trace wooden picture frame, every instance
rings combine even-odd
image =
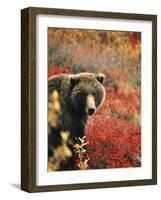
[[[157,184],[157,15],[138,14],[124,13],[102,12],[93,11],[71,10],[48,8],[42,8],[30,7],[22,10],[21,13],[21,189],[28,192],[40,192],[51,191],[66,190],[89,189],[99,188],[118,187],[129,186],[148,185],[152,185]],[[48,185],[44,185],[38,186],[36,183],[36,173],[37,175],[36,166],[36,79],[37,75],[36,64],[36,19],[37,15],[47,15],[49,16],[54,15],[58,16],[61,15],[64,19],[68,16],[73,17],[78,17],[106,19],[124,20],[147,21],[152,23],[152,91],[152,136],[152,177],[148,179],[132,180],[114,181],[85,183],[67,184]]]

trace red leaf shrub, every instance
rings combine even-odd
[[[140,156],[141,158],[141,133],[140,135],[141,130],[140,125],[135,124],[129,121],[129,122],[124,120],[115,118],[111,114],[110,116],[104,115],[106,116],[100,115],[96,115],[91,118],[87,128],[87,141],[89,142],[88,149],[88,155],[90,159],[89,164],[90,169],[105,168],[111,168],[134,167],[139,167],[141,164]]]
[[[100,115],[101,113],[108,114],[112,114],[117,117],[123,119],[132,120],[132,121],[140,123],[140,118],[141,100],[141,96],[140,91],[134,90],[136,91],[129,91],[128,93],[122,92],[124,91],[119,92],[109,91],[106,92],[107,95],[106,100],[101,108],[98,112]]]
[[[59,66],[55,66],[48,69],[48,78],[54,75],[62,73],[67,73],[65,74],[69,73],[69,70],[66,68],[64,68]]]

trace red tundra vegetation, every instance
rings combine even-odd
[[[90,117],[87,127],[87,134],[85,140],[86,148],[85,163],[79,163],[77,164],[83,166],[82,169],[124,168],[131,167],[141,167],[141,74],[141,66],[140,62],[141,56],[141,33],[125,32],[120,32],[85,30],[55,29],[50,28],[49,31],[49,59],[48,61],[49,65],[48,76],[49,76],[61,73],[78,73],[82,71],[88,71],[96,73],[101,72],[106,75],[105,87],[106,91],[106,98],[103,106],[99,109],[95,115]],[[83,154],[79,154],[80,158]]]

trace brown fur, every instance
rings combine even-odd
[[[61,109],[59,113],[58,114],[58,123],[56,128],[61,131],[67,131],[70,133],[70,137],[73,139],[76,137],[83,137],[85,134],[85,127],[88,119],[88,115],[86,111],[86,99],[87,95],[93,95],[96,109],[101,106],[104,100],[105,96],[105,90],[103,85],[102,84],[104,79],[104,75],[100,74],[96,75],[92,73],[80,73],[75,75],[61,74],[54,76],[49,79],[49,97],[50,99],[50,95],[53,90],[57,90],[60,96],[60,101]]]

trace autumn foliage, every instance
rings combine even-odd
[[[87,127],[86,144],[85,154],[79,154],[79,161],[84,155],[86,163],[81,164],[89,169],[115,168],[136,167],[141,167],[141,60],[141,33],[131,32],[123,32],[101,31],[89,30],[61,29],[49,28],[48,35],[48,64],[49,68],[48,73],[49,77],[56,74],[63,73],[77,73],[85,71],[96,73],[101,72],[106,75],[105,87],[106,91],[106,98],[102,107],[97,111],[95,115],[90,117]],[[77,150],[77,154],[79,149],[77,144]]]

